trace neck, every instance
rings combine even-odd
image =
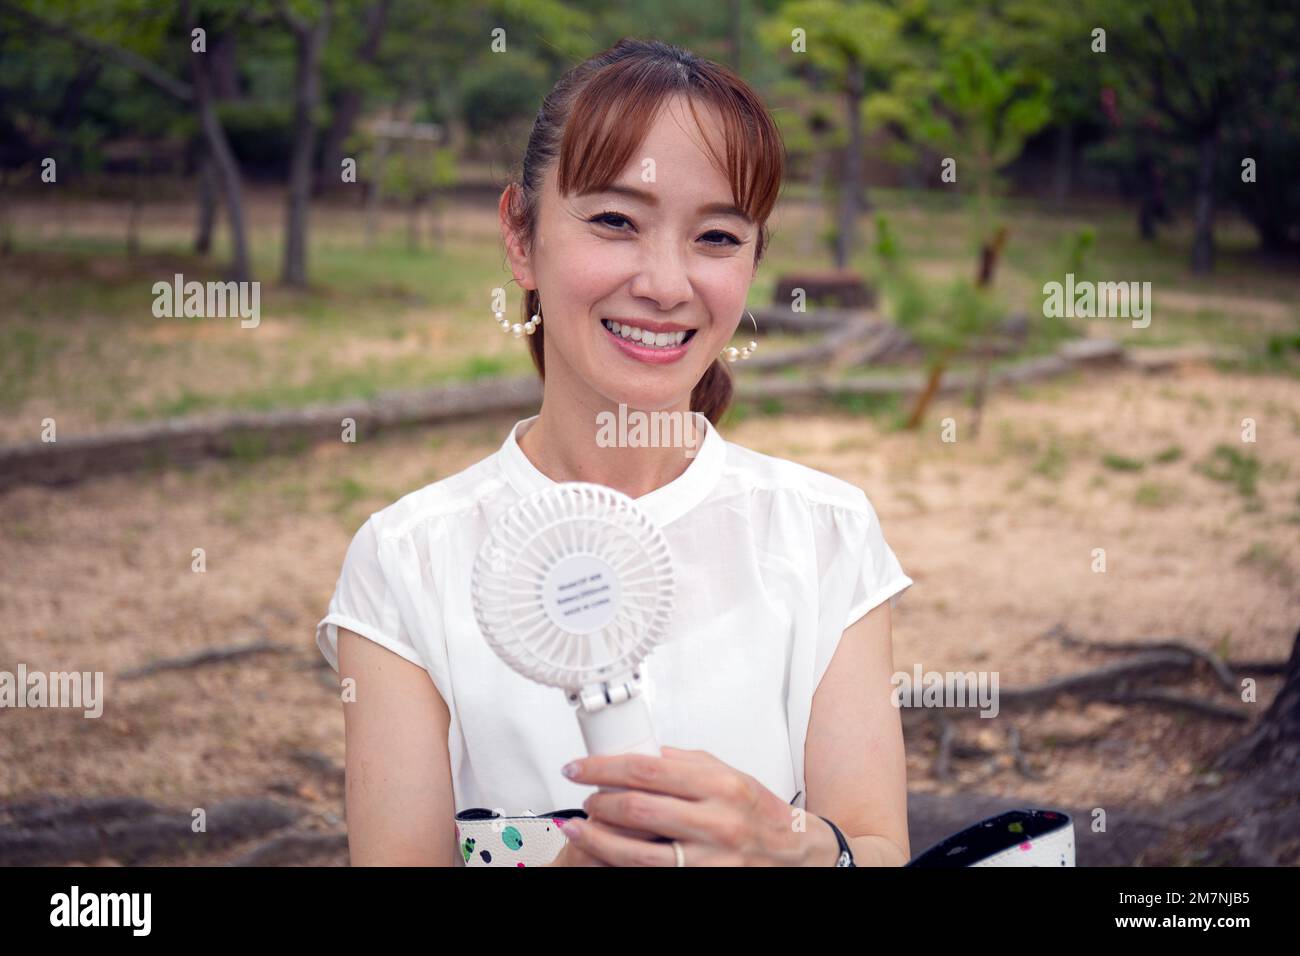
[[[658,445],[641,443],[633,434],[632,421],[644,414],[646,441],[654,442],[656,415],[627,406],[623,416],[628,420],[626,444],[619,443],[619,406],[604,400],[563,400],[545,388],[542,407],[535,422],[517,439],[520,449],[538,470],[554,481],[586,481],[610,487],[635,499],[666,485],[686,471],[705,438],[689,410],[689,396],[682,403],[655,411],[672,413],[671,418],[679,418],[684,447],[665,447],[662,438]],[[606,443],[601,437],[614,437],[614,443]],[[613,423],[602,429],[602,422]]]

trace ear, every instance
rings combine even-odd
[[[522,188],[512,182],[503,191],[499,201],[499,220],[502,237],[506,252],[515,281],[523,289],[530,290],[536,287],[531,265],[531,259],[511,223],[510,210],[512,197],[517,203],[521,197],[515,196],[515,191]]]

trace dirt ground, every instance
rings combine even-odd
[[[885,535],[915,584],[894,610],[894,661],[899,670],[998,670],[1002,691],[1097,666],[1111,658],[1067,649],[1043,633],[1059,622],[1091,641],[1181,640],[1240,659],[1285,659],[1300,621],[1300,380],[1227,375],[1200,364],[1173,372],[1097,371],[992,397],[979,438],[968,437],[969,411],[953,397],[936,402],[920,434],[883,430],[876,420],[826,408],[750,417],[722,433],[731,441],[810,465],[861,485],[881,516]],[[320,445],[298,457],[207,463],[191,470],[107,477],[64,489],[24,487],[0,497],[0,669],[105,671],[107,702],[100,720],[55,710],[0,710],[0,802],[43,794],[140,796],[186,812],[239,796],[268,796],[302,808],[301,830],[343,831],[343,717],[334,678],[314,645],[314,626],[325,612],[350,536],[365,517],[409,491],[458,471],[495,450],[518,415],[391,433],[352,445]],[[995,753],[956,760],[950,781],[932,778],[936,736],[927,722],[908,723],[909,786],[914,790],[1017,795],[1033,805],[1099,807],[1156,804],[1216,782],[1203,767],[1243,726],[1156,707],[1066,703],[1026,715],[960,722],[961,738]],[[118,672],[147,662],[260,638],[291,645],[289,651],[126,680]],[[1198,470],[1220,444],[1258,460],[1254,498]],[[1037,781],[1020,777],[1005,746],[1013,724]],[[179,862],[219,863],[240,857],[255,841]],[[1262,677],[1256,713],[1268,706],[1279,679]],[[1232,704],[1208,680],[1183,689]],[[953,416],[958,441],[940,441],[940,421]],[[1254,419],[1258,441],[1242,443],[1242,418]],[[191,571],[192,548],[206,551],[206,573]],[[1092,570],[1096,548],[1105,548],[1106,573]],[[340,850],[312,862],[343,865]],[[1107,454],[1143,465],[1109,464]]]

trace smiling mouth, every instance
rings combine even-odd
[[[696,333],[695,329],[674,333],[652,333],[627,325],[602,318],[601,323],[610,334],[644,348],[670,350],[681,346],[690,341]]]

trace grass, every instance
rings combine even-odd
[[[366,244],[358,213],[326,207],[314,217],[310,288],[292,291],[279,285],[279,207],[251,211],[269,225],[253,229],[252,261],[261,286],[261,326],[242,330],[237,319],[157,319],[152,314],[152,284],[178,273],[202,281],[222,278],[223,259],[192,256],[181,228],[145,226],[141,254],[127,258],[120,238],[83,234],[75,217],[64,217],[60,235],[14,221],[18,247],[0,266],[0,413],[40,402],[41,415],[76,411],[100,426],[217,411],[258,411],[371,398],[381,392],[533,372],[525,347],[495,329],[489,307],[493,288],[507,288],[507,314],[517,314],[520,298],[491,225],[495,210],[484,204],[482,221],[437,246],[411,251],[400,228]],[[1295,327],[1300,317],[1300,281],[1286,269],[1255,258],[1250,233],[1230,220],[1220,229],[1219,272],[1208,277],[1188,274],[1186,228],[1164,232],[1154,244],[1136,238],[1131,211],[1111,206],[1074,207],[1061,215],[1034,200],[1010,200],[1003,205],[1011,235],[995,283],[1009,310],[1041,317],[1043,281],[1060,277],[1067,239],[1082,225],[1094,229],[1098,240],[1079,279],[1152,281],[1154,308],[1152,327],[1138,331],[1118,320],[1113,334],[1136,346],[1208,340],[1246,346],[1247,357],[1227,367],[1245,373],[1300,375],[1300,334],[1270,326],[1248,300],[1266,300]],[[906,253],[926,275],[967,275],[976,260],[961,199],[944,193],[874,189],[871,201],[893,221]],[[825,251],[801,246],[808,206],[792,205],[779,211],[782,219],[748,294],[750,305],[769,302],[778,275],[793,269],[826,267]],[[900,427],[907,403],[898,396],[853,396],[834,400],[847,413],[872,417],[886,428]],[[1056,349],[1060,335],[1033,321],[1023,354],[994,361],[994,368]],[[872,216],[860,222],[861,245],[849,266],[869,277],[875,274]],[[1033,447],[1035,472],[1053,478],[1063,466],[1063,450]],[[735,406],[732,420],[784,413],[780,401]],[[784,334],[759,337],[768,355],[808,340]],[[1031,392],[1048,401],[1062,383],[1042,383]],[[1118,457],[1103,461],[1110,470],[1132,470],[1133,461]],[[890,363],[879,370],[917,372],[915,364]],[[1162,303],[1161,292],[1172,289],[1180,296]],[[735,339],[748,341],[747,319]],[[779,374],[798,378],[795,367]]]
[[[1283,586],[1289,588],[1295,584],[1296,572],[1273,544],[1262,540],[1254,543],[1238,557],[1238,563],[1244,566],[1254,567]]]
[[[1260,471],[1260,462],[1253,456],[1243,454],[1231,446],[1221,444],[1216,446],[1212,454],[1194,466],[1196,471],[1216,481],[1232,484],[1243,497],[1254,497],[1257,492],[1257,484]]]
[[[1140,471],[1145,467],[1144,463],[1139,460],[1119,455],[1107,453],[1102,459],[1102,464],[1109,469],[1117,471]]]

